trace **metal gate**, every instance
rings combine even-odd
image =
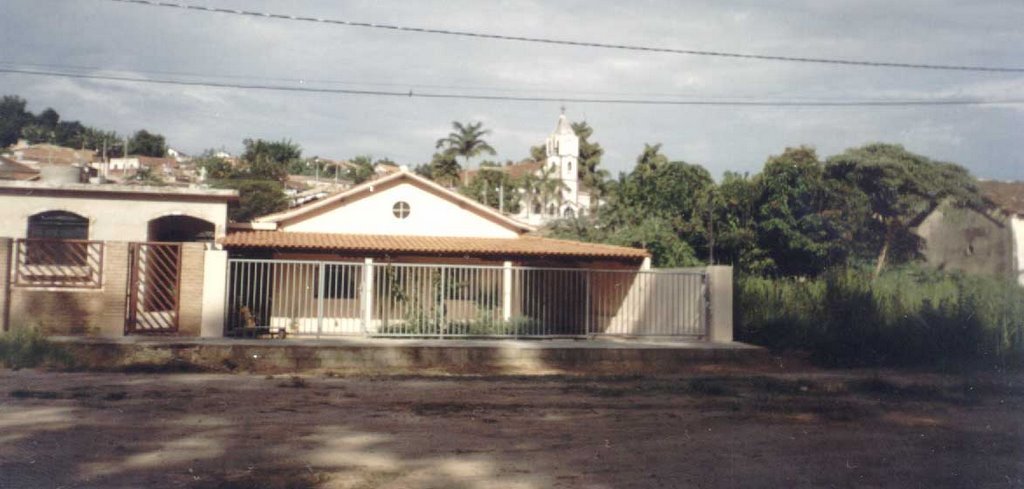
[[[130,271],[126,319],[126,334],[156,334],[177,332],[179,320],[181,245],[177,243],[143,243],[130,243],[129,250]]]

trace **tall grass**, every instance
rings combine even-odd
[[[737,339],[781,350],[801,350],[809,352],[814,360],[822,364],[851,366],[882,365],[927,365],[941,367],[1019,363],[1024,354],[1024,289],[1009,280],[942,272],[918,266],[908,266],[889,270],[873,281],[869,269],[836,269],[814,279],[773,279],[758,277],[740,277],[735,288]]]
[[[43,333],[37,328],[16,328],[11,331],[0,335],[0,366],[13,369],[43,367],[68,368],[74,364],[71,354],[62,347],[49,341]]]

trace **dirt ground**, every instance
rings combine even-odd
[[[526,377],[387,377],[308,375],[302,377],[209,374],[54,373],[0,370],[0,487],[7,488],[415,488],[820,487],[1024,487],[1024,374],[976,377],[838,371],[773,374],[742,372],[642,378]]]

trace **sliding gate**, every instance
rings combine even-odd
[[[638,336],[681,336],[701,338],[707,336],[708,306],[707,275],[705,269],[649,270],[621,270],[410,264],[378,264],[284,260],[230,259],[226,326],[228,334],[270,330],[310,336],[349,335],[418,337],[583,337],[599,335]]]

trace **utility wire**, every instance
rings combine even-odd
[[[302,77],[269,77],[256,75],[204,73],[184,71],[119,69],[112,67],[22,62],[0,60],[0,68],[58,70],[62,72],[83,72],[95,74],[130,75],[143,75],[149,77],[170,76],[178,79],[182,77],[189,78],[243,80],[252,83],[282,82],[309,85],[336,85],[374,87],[388,87],[406,89],[414,89],[498,92],[517,92],[553,94],[591,95],[637,97],[698,97],[702,99],[724,99],[728,100],[747,99],[775,100],[784,99],[783,93],[749,94],[694,93],[674,92],[637,92],[552,89],[546,86],[528,85],[516,88],[495,86],[445,85],[414,83],[367,81],[332,79],[321,79]],[[812,96],[798,99],[804,101],[827,101],[844,100],[843,96],[817,97]]]
[[[977,72],[1024,73],[1024,68],[1014,67],[894,62],[852,59],[807,57],[783,55],[773,55],[673,48],[622,44],[615,44],[487,33],[389,24],[382,24],[339,19],[333,19],[224,8],[151,0],[106,0],[108,1],[156,7],[169,8],[296,21],[398,31],[511,41],[608,49],[743,59],[872,67]]]
[[[895,107],[918,106],[961,106],[1005,104],[1024,104],[1024,99],[931,99],[836,101],[771,101],[743,100],[735,101],[713,100],[669,100],[606,98],[521,96],[452,93],[448,92],[426,92],[382,90],[369,90],[233,83],[213,81],[197,81],[76,73],[8,68],[0,68],[1,73],[108,81],[235,89],[250,89],[275,91],[413,98],[530,102],[559,102],[632,105],[705,106],[796,107]]]

